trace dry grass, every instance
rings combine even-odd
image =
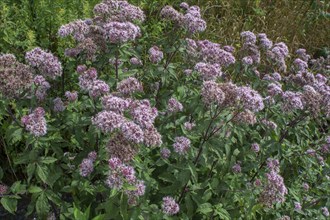
[[[234,44],[239,42],[239,33],[248,30],[258,33],[266,33],[273,41],[284,41],[293,50],[302,47],[313,53],[321,48],[329,48],[330,42],[330,4],[329,0],[324,1],[316,0],[211,0],[198,0],[189,2],[200,5],[209,26],[207,32],[204,37],[210,38],[214,40],[228,44]]]

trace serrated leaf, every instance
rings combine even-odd
[[[16,212],[17,208],[17,200],[12,198],[4,197],[2,198],[1,199],[1,203],[4,208],[9,212],[13,214]]]
[[[36,210],[38,214],[38,215],[42,220],[42,217],[46,216],[48,213],[50,208],[48,200],[45,194],[46,193],[41,193],[36,202]]]
[[[28,179],[28,181],[29,183],[34,174],[36,167],[35,163],[30,163],[32,164],[28,164],[27,169]]]
[[[45,183],[47,183],[48,172],[47,167],[40,166],[38,163],[37,167],[37,171],[36,171],[39,178]]]

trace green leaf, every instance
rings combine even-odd
[[[28,192],[33,194],[34,193],[39,193],[43,191],[43,189],[37,186],[30,186],[28,190]]]
[[[30,181],[33,176],[35,172],[36,167],[35,163],[30,163],[32,164],[28,164],[27,169],[28,178],[28,182],[30,182]]]
[[[230,215],[227,210],[222,207],[222,204],[218,204],[220,205],[216,205],[215,214],[216,214],[221,218],[219,219],[230,220],[230,218],[231,220]]]
[[[12,198],[4,197],[2,198],[1,199],[1,203],[4,208],[9,212],[13,214],[16,212],[17,208],[17,200]]]
[[[38,214],[38,215],[42,220],[42,217],[47,215],[50,209],[49,203],[47,198],[45,194],[46,193],[41,193],[37,200],[36,205],[36,210]]]
[[[15,193],[16,194],[22,194],[26,192],[26,186],[25,184],[21,184],[21,181],[17,181],[13,183],[11,187],[11,192]]]
[[[50,164],[55,162],[56,160],[57,162],[57,159],[52,157],[41,157],[40,162],[44,163],[45,164]]]
[[[198,206],[197,212],[204,214],[207,214],[213,211],[212,206],[210,203],[206,203],[199,205],[199,208]]]
[[[102,215],[99,215],[93,218],[92,220],[104,220],[105,218],[105,214],[100,214]]]
[[[198,182],[198,175],[196,171],[196,167],[190,162],[189,164],[188,162],[188,167],[191,173],[192,178],[193,182]]]
[[[37,174],[41,180],[45,183],[47,183],[48,172],[47,167],[41,166],[38,164],[37,167]]]
[[[127,206],[127,199],[125,197],[124,193],[122,193],[120,201],[120,213],[123,220],[124,220],[128,219]]]

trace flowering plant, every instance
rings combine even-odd
[[[0,193],[2,207],[13,214],[28,202],[26,216],[37,216],[41,219],[49,218],[64,219],[232,219],[253,219],[326,218],[329,214],[329,164],[330,142],[328,127],[330,112],[329,58],[312,59],[303,48],[290,56],[288,47],[282,42],[274,43],[263,33],[257,34],[247,31],[241,33],[242,43],[237,47],[198,39],[198,33],[206,31],[206,23],[203,19],[199,7],[181,3],[178,9],[166,5],[160,12],[165,37],[151,42],[146,31],[146,16],[140,8],[125,1],[104,0],[94,7],[94,18],[83,20],[77,20],[62,26],[57,33],[60,38],[74,40],[75,44],[65,51],[68,61],[65,66],[52,52],[37,48],[26,53],[25,63],[18,61],[13,54],[0,54],[1,127],[3,151],[6,161],[0,170],[1,188]]]

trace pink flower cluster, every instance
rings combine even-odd
[[[258,152],[260,151],[260,147],[259,146],[257,143],[253,143],[251,146],[251,150],[257,153]]]
[[[128,41],[132,41],[134,40],[141,35],[141,31],[139,27],[130,22],[121,22],[113,21],[108,23],[103,26],[105,33],[105,38],[111,43],[117,44],[120,43],[124,43]]]
[[[239,88],[239,99],[241,102],[244,108],[249,110],[253,112],[257,112],[263,109],[264,107],[263,99],[261,95],[256,91],[250,88],[250,87],[245,86]]]
[[[170,157],[171,153],[171,151],[167,148],[163,148],[160,150],[160,154],[163,159],[166,159]]]
[[[130,186],[134,186],[136,188],[133,190],[125,190],[126,195],[127,193],[128,198],[128,202],[131,206],[136,204],[136,200],[139,196],[143,196],[145,192],[145,185],[143,181],[139,180],[136,177],[134,167],[124,164],[119,158],[113,157],[108,161],[110,170],[107,178],[106,183],[110,188],[114,188],[122,191],[124,183],[126,183],[130,185]]]
[[[195,65],[195,70],[200,73],[201,76],[203,80],[214,80],[222,76],[221,68],[219,64],[213,64],[200,62]]]
[[[83,159],[82,163],[79,166],[80,175],[83,177],[87,177],[88,176],[93,172],[94,168],[94,163],[97,157],[97,153],[94,151],[93,151],[89,153],[87,158]]]
[[[5,184],[0,184],[0,196],[6,194],[8,190],[8,186],[4,185]]]
[[[282,106],[283,111],[288,112],[290,112],[296,109],[302,109],[304,108],[302,100],[301,94],[290,91],[287,91],[282,94],[283,103]]]
[[[79,84],[80,88],[84,91],[88,91],[90,96],[90,97],[95,98],[99,97],[108,93],[110,89],[107,83],[101,80],[97,80],[97,72],[95,68],[91,68],[87,69],[86,67],[82,66],[78,66],[76,71],[82,74],[79,77]]]
[[[178,202],[177,204],[176,202],[172,197],[168,196],[167,196],[163,198],[162,209],[163,213],[167,215],[174,215],[178,213],[180,209],[179,206]]]
[[[279,174],[279,164],[278,160],[270,159],[268,159],[267,164],[268,167],[270,171],[269,173],[266,173],[267,180],[267,184],[265,186],[262,192],[260,197],[260,201],[264,204],[269,207],[276,203],[283,203],[285,200],[285,196],[288,192],[286,187],[284,184],[283,178]]]
[[[65,110],[65,107],[63,101],[62,102],[61,98],[58,97],[54,99],[53,102],[54,106],[53,108],[54,112],[61,112]]]
[[[241,171],[241,165],[240,164],[242,163],[239,162],[235,164],[234,164],[232,168],[232,171],[235,173],[240,173]]]
[[[30,67],[21,63],[17,61],[15,56],[12,54],[0,54],[0,93],[5,97],[11,98],[16,97],[26,90],[30,88],[33,81],[33,75]]]
[[[74,35],[72,36],[78,41],[83,41],[81,40],[85,39],[85,35],[89,32],[89,27],[84,20],[77,20],[75,21],[65,25],[62,25],[58,31],[58,35],[61,37],[66,37],[70,35]]]
[[[94,9],[94,13],[102,17],[106,20],[112,20],[122,22],[128,21],[129,22],[142,22],[145,20],[145,16],[143,11],[140,8],[130,4],[126,1],[110,0],[104,0],[99,4],[95,5]]]
[[[174,98],[170,98],[167,105],[167,111],[173,113],[183,111],[183,106],[178,100]]]
[[[124,95],[130,95],[136,92],[142,92],[143,90],[143,89],[142,85],[140,81],[134,77],[129,77],[125,79],[118,83],[117,88],[118,91]]]
[[[157,64],[155,63],[159,63],[162,60],[164,56],[162,51],[156,46],[154,46],[150,48],[148,52],[149,52],[149,58],[151,62]]]
[[[208,106],[212,104],[221,105],[225,99],[225,94],[220,88],[216,82],[212,81],[204,81],[201,93],[203,101]]]
[[[21,121],[26,130],[36,137],[44,136],[47,132],[47,126],[46,121],[44,117],[45,113],[44,109],[41,107],[39,107],[35,109],[31,114],[23,116],[21,119]]]
[[[128,109],[130,104],[129,100],[124,99],[116,96],[114,96],[110,94],[110,95],[103,96],[101,100],[102,102],[103,109],[109,111],[113,111],[117,113],[121,113]]]
[[[179,136],[181,137],[176,137],[175,139],[175,143],[173,145],[174,151],[179,154],[182,155],[186,154],[190,147],[191,141],[187,138],[183,136]]]
[[[99,112],[97,115],[92,118],[92,123],[97,127],[103,132],[105,133],[112,132],[116,129],[119,129],[126,120],[125,119],[121,114],[116,113],[112,111],[107,111],[106,110]]]
[[[186,122],[184,123],[184,127],[187,131],[191,131],[196,125],[195,123],[190,122]]]
[[[205,31],[206,27],[206,22],[201,18],[200,9],[198,6],[194,6],[188,7],[190,6],[186,3],[181,3],[180,7],[181,7],[186,10],[185,11],[185,15],[179,12],[172,7],[170,6],[166,6],[162,9],[160,14],[162,18],[171,21],[177,25],[185,29],[190,33],[192,34]]]
[[[235,63],[236,60],[232,53],[222,49],[220,45],[207,40],[204,40],[196,41],[188,38],[186,39],[187,43],[187,51],[188,55],[197,60],[197,62],[204,62],[214,64],[218,64],[222,67],[226,67],[234,63]]]
[[[66,90],[65,95],[69,102],[73,102],[77,100],[78,98],[78,93],[75,91],[73,91],[69,92],[71,91],[67,91]]]
[[[112,95],[107,95],[102,98],[102,105],[104,110],[92,118],[92,123],[97,127],[104,133],[110,133],[116,131],[121,133],[123,139],[118,139],[117,142],[124,142],[129,145],[131,143],[138,144],[143,143],[147,146],[160,146],[162,143],[161,136],[153,125],[154,121],[158,114],[157,108],[152,108],[148,100],[133,100],[130,98],[126,99]],[[130,119],[126,118],[130,115]],[[118,146],[122,144],[117,143]]]
[[[62,66],[60,62],[57,57],[50,53],[45,52],[45,51],[38,47],[26,53],[25,59],[27,60],[27,61],[31,66],[36,68],[42,75],[47,76],[53,79],[57,77],[62,75]]]
[[[34,84],[35,84],[37,88],[36,87],[35,94],[36,98],[40,101],[43,101],[45,98],[47,94],[47,91],[50,87],[50,85],[45,79],[42,75],[36,75],[34,78]]]

